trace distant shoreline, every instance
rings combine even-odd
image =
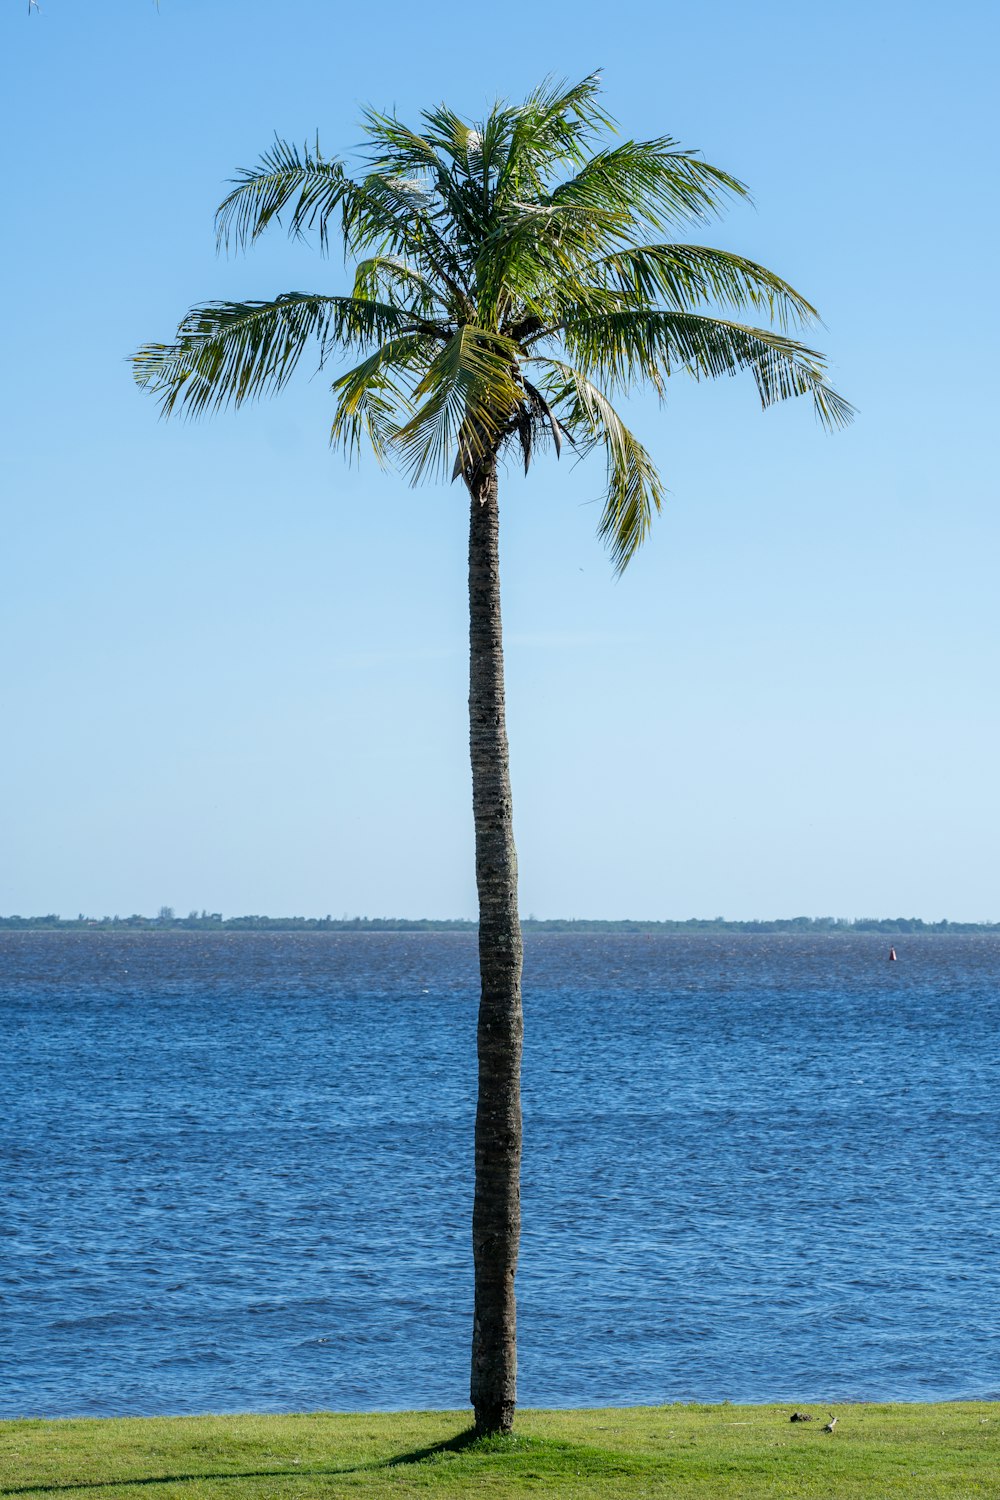
[[[63,919],[54,914],[38,917],[0,916],[0,931],[37,932],[160,933],[209,932],[230,934],[243,932],[348,933],[475,933],[478,923],[469,919],[341,918],[270,917],[257,915],[225,918],[215,913],[200,913],[181,918],[171,915]],[[924,935],[1000,935],[1000,922],[928,922],[918,918],[871,918],[847,919],[798,917],[787,919],[736,921],[721,918],[676,920],[528,919],[521,924],[525,934],[712,935],[722,933],[758,935],[832,935],[879,934],[889,936]]]

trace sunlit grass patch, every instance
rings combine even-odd
[[[521,1413],[513,1436],[475,1439],[464,1413],[252,1415],[0,1423],[0,1495],[92,1500],[296,1500],[345,1494],[360,1497],[428,1496],[446,1500],[479,1492],[495,1500],[553,1492],[563,1500],[650,1496],[688,1500],[894,1500],[991,1500],[1000,1493],[1000,1403],[840,1406],[834,1434],[822,1431],[830,1409],[814,1405],[812,1423],[790,1423],[791,1406],[674,1406]]]

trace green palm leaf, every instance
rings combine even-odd
[[[328,244],[331,220],[354,187],[339,160],[323,158],[318,146],[311,152],[307,145],[301,150],[277,137],[274,144],[262,157],[256,168],[241,171],[216,213],[217,244],[228,249],[232,241],[239,250],[254,240],[290,206],[289,233],[297,238],[315,229],[324,250]]]
[[[783,279],[757,263],[730,252],[686,244],[655,244],[630,247],[611,253],[589,269],[600,285],[616,287],[645,305],[665,304],[671,309],[680,311],[711,304],[764,312],[782,328],[808,324],[819,319],[815,308]]]
[[[681,150],[672,138],[664,137],[647,141],[630,141],[592,156],[574,177],[556,187],[551,196],[552,204],[586,206],[618,214],[624,231],[637,230],[644,224],[658,228],[716,217],[729,196],[748,197],[747,187],[731,175],[701,160],[694,152]]]
[[[510,143],[506,175],[500,179],[501,185],[543,184],[551,175],[554,166],[581,165],[586,161],[588,144],[602,131],[613,128],[613,120],[600,103],[601,73],[596,71],[574,84],[550,78],[529,94],[522,106],[510,112]]]
[[[512,375],[513,345],[490,331],[465,325],[459,328],[451,340],[434,357],[412,395],[417,409],[395,437],[403,462],[414,483],[431,474],[446,475],[457,461],[463,469],[475,465],[495,450],[522,397]]]
[[[811,393],[818,418],[830,429],[845,426],[852,419],[853,407],[826,383],[825,360],[815,351],[781,333],[693,313],[629,309],[597,315],[587,312],[580,318],[568,313],[561,329],[566,346],[588,374],[603,377],[612,389],[625,390],[637,382],[648,381],[662,391],[664,380],[681,370],[700,379],[732,375],[745,370],[753,375],[763,407],[794,397]]]
[[[271,301],[236,303],[216,302],[192,309],[180,325],[173,344],[147,344],[138,350],[132,360],[135,381],[159,400],[164,415],[169,415],[178,407],[191,417],[280,391],[294,373],[308,344],[315,343],[320,364],[331,348],[367,342],[410,326],[410,314],[388,305],[348,298],[289,292]]]
[[[468,315],[473,309],[464,261],[436,221],[437,204],[432,190],[420,179],[406,179],[371,173],[344,198],[343,232],[346,244],[354,253],[390,254],[410,260],[422,274],[439,284],[456,316]]]
[[[426,319],[447,314],[448,309],[440,304],[438,289],[430,279],[400,257],[380,255],[359,262],[355,269],[353,296],[357,300],[384,299],[393,306]]]
[[[607,545],[617,572],[622,572],[648,535],[654,514],[659,512],[665,497],[661,479],[650,455],[626,425],[605,394],[572,365],[544,356],[534,356],[531,361],[543,369],[548,399],[562,427],[583,452],[602,444],[607,457],[607,489],[598,534]]]
[[[343,447],[349,456],[360,456],[365,438],[369,442],[380,465],[386,467],[392,459],[394,447],[398,439],[400,414],[411,414],[414,408],[412,397],[413,373],[425,371],[432,357],[427,334],[412,333],[387,341],[358,365],[337,379],[332,387],[338,398],[330,435],[331,445]]]

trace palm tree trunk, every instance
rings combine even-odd
[[[475,1188],[473,1222],[475,1297],[470,1394],[478,1433],[510,1432],[516,1403],[516,1315],[514,1286],[520,1230],[519,1182],[521,1147],[520,1072],[523,1027],[521,1001],[522,944],[517,902],[517,873],[506,731],[499,578],[497,478],[495,462],[481,464],[470,481],[471,507],[469,559],[470,625],[470,733],[478,895],[481,996],[478,1027],[479,1086],[475,1138]]]

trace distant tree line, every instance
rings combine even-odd
[[[476,921],[465,919],[414,919],[387,917],[271,917],[257,914],[224,918],[220,912],[194,911],[178,917],[173,908],[164,906],[154,917],[141,915],[89,917],[82,913],[68,919],[53,913],[39,916],[0,916],[0,929],[26,930],[253,931],[390,932],[475,932]],[[1000,922],[925,921],[919,918],[842,918],[805,916],[785,919],[736,921],[723,918],[674,920],[523,919],[522,928],[527,933],[621,933],[648,934],[718,932],[769,934],[878,933],[897,935],[911,933],[987,934],[1000,932]]]

